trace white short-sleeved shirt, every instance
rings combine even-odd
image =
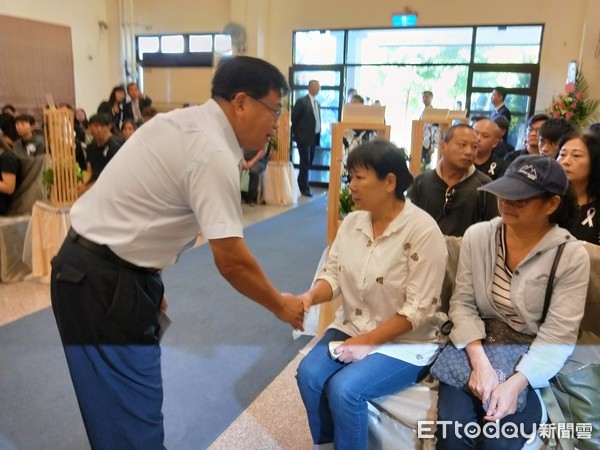
[[[194,243],[200,230],[207,239],[243,236],[243,230],[238,165],[243,153],[232,128],[223,111],[213,99],[203,105],[175,110],[165,114],[160,114],[138,129],[127,141],[107,166],[94,186],[74,204],[71,210],[71,225],[78,233],[90,240],[107,245],[120,257],[138,266],[163,268],[174,263],[182,251]]]
[[[358,336],[373,330],[396,314],[403,315],[411,322],[413,329],[391,342],[378,347],[375,351],[417,365],[426,365],[430,363],[445,339],[439,332],[440,327],[447,319],[446,315],[440,312],[440,295],[446,267],[447,255],[445,240],[436,223],[431,216],[406,199],[404,209],[389,225],[380,237],[374,240],[370,213],[361,211],[348,215],[341,225],[322,272],[316,278],[326,280],[331,286],[334,296],[342,295],[342,304],[331,327],[341,330],[351,336]]]

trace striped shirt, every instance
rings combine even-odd
[[[492,298],[494,305],[500,313],[504,316],[507,321],[508,325],[516,331],[525,332],[526,328],[524,321],[514,308],[510,297],[511,289],[511,284],[513,273],[506,264],[506,245],[504,227],[503,225],[498,231],[499,235],[497,240],[498,244],[498,250],[495,263],[494,274],[492,281]]]

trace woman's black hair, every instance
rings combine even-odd
[[[577,204],[577,200],[575,192],[571,185],[569,184],[567,191],[561,198],[561,201],[558,207],[549,217],[549,222],[552,224],[557,224],[561,227],[569,230],[577,216],[578,207]],[[553,197],[555,194],[548,193],[545,197],[549,198]]]
[[[365,168],[374,170],[378,179],[383,181],[390,173],[395,176],[396,180],[395,197],[400,200],[404,200],[404,193],[408,187],[412,184],[413,178],[409,171],[406,164],[407,160],[403,151],[389,141],[382,139],[375,139],[375,140],[362,143],[353,149],[350,153],[347,159],[347,168],[348,172],[358,168]]]
[[[116,101],[116,93],[120,91],[121,92],[123,92],[126,96],[126,91],[124,87],[122,86],[115,86],[112,90],[109,98],[109,102],[112,107]],[[123,104],[125,101],[126,100],[123,100]]]

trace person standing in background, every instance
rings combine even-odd
[[[133,119],[137,127],[144,123],[143,110],[147,107],[152,106],[152,99],[141,92],[140,92],[138,84],[134,82],[127,84],[127,92],[131,100],[125,104],[124,111],[124,117]]]
[[[421,97],[422,102],[424,106],[424,109],[420,117],[421,121],[423,119],[426,110],[429,109],[433,108],[432,104],[433,96],[433,92],[428,90],[422,92]]]
[[[348,88],[346,98],[346,103],[352,103],[353,97],[358,93],[356,89],[354,88]]]
[[[499,116],[504,116],[508,120],[510,128],[511,116],[511,112],[505,104],[505,99],[508,91],[504,88],[499,86],[494,88],[491,94],[490,99],[493,106],[493,110],[490,114],[490,119],[493,120]],[[508,136],[507,132],[503,137],[503,141],[507,143]]]
[[[303,196],[312,197],[309,185],[309,171],[313,161],[316,149],[320,142],[321,123],[320,116],[320,105],[316,100],[316,96],[320,91],[320,83],[316,80],[311,80],[308,85],[308,94],[297,100],[293,108],[291,117],[292,127],[291,125],[292,136],[297,145],[299,155],[300,159],[299,172],[297,180],[300,191]]]

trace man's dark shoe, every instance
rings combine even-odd
[[[314,195],[309,191],[311,190],[304,190],[302,191],[301,192],[302,196],[311,197]]]

